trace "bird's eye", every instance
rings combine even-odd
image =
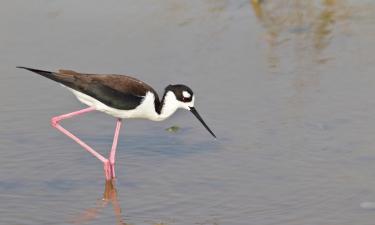
[[[182,101],[185,102],[190,102],[191,100],[191,98],[186,97],[182,97]]]

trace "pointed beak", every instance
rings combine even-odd
[[[189,107],[191,112],[196,116],[196,117],[203,125],[211,134],[215,139],[216,137],[215,135],[211,130],[206,124],[198,113],[194,107]]]

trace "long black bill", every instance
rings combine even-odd
[[[191,112],[196,116],[196,117],[203,125],[212,135],[212,136],[216,138],[216,136],[210,129],[203,120],[194,107],[189,107]]]

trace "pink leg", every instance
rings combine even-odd
[[[116,149],[117,147],[119,134],[121,126],[122,121],[119,117],[117,120],[115,131],[113,142],[109,157],[109,160],[111,168],[111,173],[114,178],[115,176],[115,159]]]
[[[52,126],[56,128],[66,135],[71,138],[84,148],[86,150],[93,155],[102,162],[104,163],[104,168],[105,172],[106,180],[110,180],[113,178],[112,173],[110,169],[111,167],[108,159],[107,159],[93,149],[77,137],[68,131],[59,124],[59,121],[78,115],[93,111],[96,109],[94,107],[90,107],[85,109],[84,109],[70,113],[58,116],[52,118],[51,121]]]

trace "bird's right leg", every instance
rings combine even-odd
[[[115,133],[114,135],[112,147],[109,156],[110,168],[111,174],[114,178],[115,176],[115,159],[116,149],[117,147],[119,134],[122,122],[122,119],[118,118],[116,124]]]
[[[86,113],[96,110],[95,109],[94,107],[90,107],[81,110],[66,114],[54,117],[51,120],[51,125],[69,137],[75,141],[80,145],[86,150],[102,162],[103,161],[105,168],[108,163],[109,165],[109,160],[104,157],[89,146],[84,142],[67,130],[58,123],[62,120],[69,118]],[[106,179],[109,180],[111,179],[111,176],[109,172],[105,171]]]

